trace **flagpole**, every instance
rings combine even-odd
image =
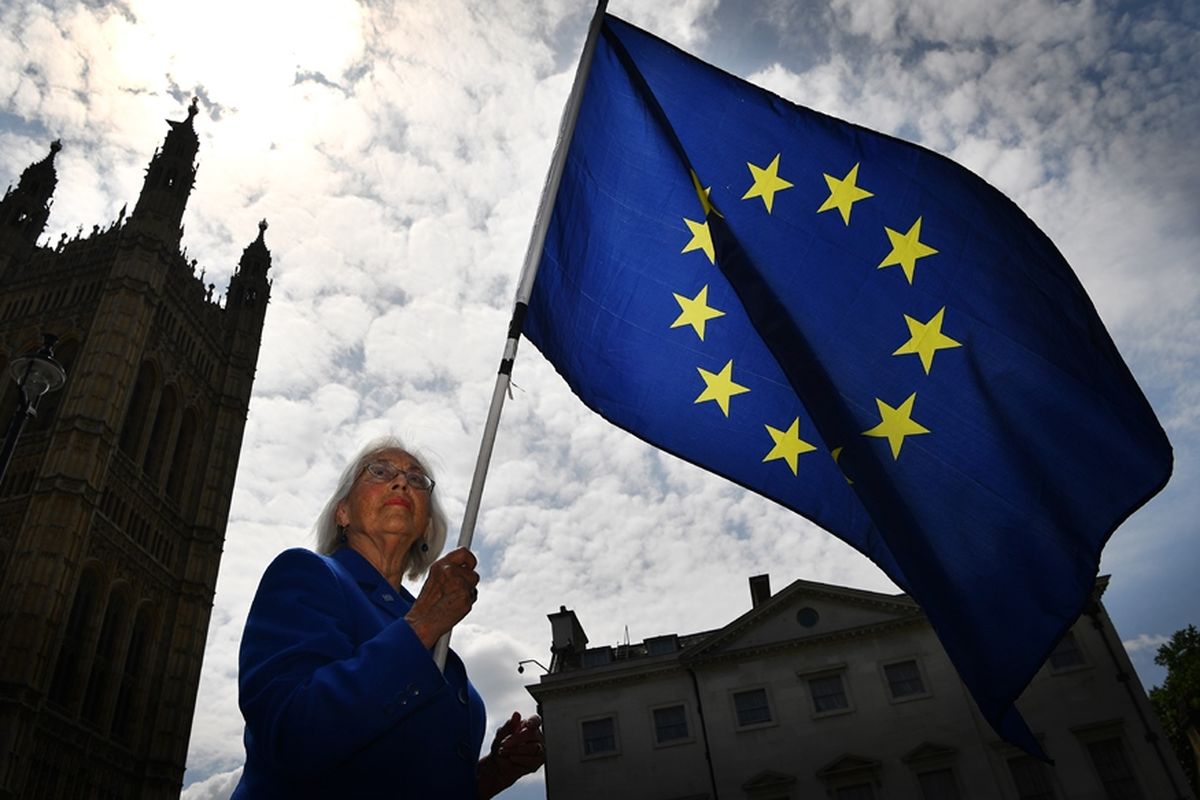
[[[608,0],[599,0],[591,21],[570,94],[563,112],[551,165],[544,184],[516,292],[515,303],[477,458],[457,546],[470,548],[484,485],[505,398],[511,382],[511,373],[524,320],[550,222],[551,213],[582,102],[584,90]],[[439,637],[434,650],[434,660],[443,671],[449,647],[450,631]]]

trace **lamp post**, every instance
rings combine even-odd
[[[34,352],[28,353],[13,360],[10,366],[10,373],[19,390],[16,409],[8,428],[4,443],[3,452],[0,456],[0,482],[2,482],[26,421],[36,416],[37,405],[42,395],[60,389],[66,381],[65,369],[53,357],[53,348],[59,337],[52,334],[43,334],[43,347]]]

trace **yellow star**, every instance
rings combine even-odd
[[[917,259],[939,252],[919,240],[922,218],[919,217],[907,233],[902,234],[885,226],[885,230],[889,238],[892,248],[889,254],[879,265],[880,269],[894,265],[901,265],[908,282],[912,284]]]
[[[912,393],[898,408],[892,408],[877,397],[876,401],[881,418],[881,423],[863,433],[864,435],[880,438],[887,438],[891,447],[893,458],[897,459],[904,440],[906,436],[931,433],[930,431],[915,421],[911,417],[916,394]]]
[[[689,170],[691,175],[692,181],[706,218],[710,213],[714,213],[719,217],[724,217],[715,207],[711,201],[711,187],[703,187],[697,175],[694,170]]]
[[[925,371],[929,375],[935,353],[939,350],[960,347],[961,343],[945,335],[940,331],[946,307],[942,307],[927,323],[922,323],[908,315],[904,315],[910,334],[910,339],[892,354],[894,355],[909,354],[918,354]]]
[[[707,221],[699,222],[684,218],[684,222],[692,233],[692,238],[680,252],[685,253],[695,250],[702,250],[707,256],[710,262],[715,264],[715,252],[710,230]]]
[[[671,326],[672,329],[686,325],[691,325],[702,342],[704,338],[706,320],[724,316],[725,312],[707,306],[707,296],[708,288],[706,284],[695,297],[690,299],[677,293],[673,293],[674,297],[681,309],[681,313]]]
[[[782,459],[786,461],[794,475],[798,475],[798,455],[816,450],[815,446],[799,438],[799,421],[798,416],[785,432],[768,425],[764,426],[774,441],[774,446],[763,460],[764,464],[769,461]]]
[[[777,154],[765,170],[747,161],[754,183],[741,198],[745,200],[755,197],[761,197],[768,213],[772,212],[774,195],[778,191],[791,188],[793,184],[779,177],[778,172],[780,154]]]
[[[711,400],[716,402],[726,417],[729,417],[729,401],[732,396],[751,391],[746,387],[735,383],[732,379],[732,358],[720,372],[715,374],[701,368],[698,371],[706,384],[706,388],[694,402],[696,404]]]
[[[831,450],[831,455],[837,467],[841,470],[840,458],[844,450],[844,447],[836,447]],[[848,484],[853,484],[853,481],[843,472],[843,476]]]
[[[828,211],[836,208],[840,212],[845,224],[849,225],[852,207],[855,202],[874,196],[871,192],[861,188],[856,185],[859,163],[856,163],[845,177],[840,180],[828,174],[823,174],[830,191],[830,195],[819,208],[817,213]]]

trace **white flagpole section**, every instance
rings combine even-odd
[[[567,154],[578,117],[584,90],[608,0],[599,0],[589,29],[572,88],[561,120],[553,158],[543,189],[517,289],[513,313],[487,417],[458,540],[458,547],[471,547],[485,480],[493,449],[503,404],[511,382],[511,372],[528,304],[550,222],[550,217],[561,179]],[[450,631],[436,642],[434,653],[435,662],[443,671],[449,647]]]

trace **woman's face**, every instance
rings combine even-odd
[[[424,471],[418,461],[402,450],[385,450],[371,458],[370,462],[386,462],[403,472],[390,480],[379,480],[368,470],[364,470],[356,479],[346,499],[339,503],[336,513],[337,524],[353,532],[364,533],[371,537],[399,537],[401,549],[407,549],[426,531],[430,518],[430,492],[410,486],[403,471]]]

